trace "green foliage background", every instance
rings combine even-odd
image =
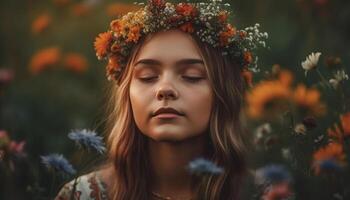
[[[59,152],[70,157],[76,157],[74,144],[67,139],[67,134],[70,130],[84,128],[95,129],[102,134],[105,117],[104,111],[107,82],[104,75],[104,63],[97,61],[93,47],[93,42],[98,33],[106,31],[112,18],[106,14],[106,5],[122,1],[111,0],[95,0],[90,12],[83,16],[77,16],[72,14],[70,5],[85,2],[76,0],[71,2],[68,6],[57,7],[51,0],[5,0],[0,2],[0,68],[13,69],[15,73],[13,81],[0,87],[0,130],[7,130],[12,140],[25,140],[28,160],[20,162],[17,172],[10,176],[0,172],[0,199],[37,199],[36,195],[42,186],[44,196],[49,194],[44,186],[52,182],[52,178],[40,163],[40,155],[44,155],[54,152]],[[279,64],[283,67],[290,69],[295,73],[296,79],[310,84],[318,78],[314,73],[306,79],[300,63],[310,52],[319,51],[325,55],[340,56],[343,63],[349,73],[350,43],[350,1],[344,0],[235,0],[226,2],[231,3],[234,16],[232,20],[237,27],[241,28],[260,23],[263,31],[269,32],[268,49],[260,52],[260,65],[263,70],[269,70],[273,64]],[[29,63],[32,55],[40,49],[56,45],[64,52],[79,52],[88,59],[89,67],[85,73],[77,74],[63,69],[60,64],[37,75],[30,74]],[[36,35],[31,32],[31,25],[35,18],[45,12],[52,16],[52,22],[43,33]],[[312,190],[312,185],[308,185],[303,191],[306,195],[300,194],[301,199],[308,199],[310,192],[321,192]],[[59,187],[58,182],[54,187]]]

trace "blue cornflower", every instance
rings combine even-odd
[[[79,130],[73,131],[68,134],[68,137],[76,142],[80,147],[84,147],[88,149],[93,149],[97,151],[98,153],[103,154],[106,150],[106,149],[102,140],[102,137],[97,135],[95,132],[89,130],[83,129],[84,130]]]
[[[217,166],[212,162],[208,160],[201,158],[197,158],[189,163],[188,168],[189,169],[191,173],[199,175],[206,174],[219,174],[223,172],[223,169]]]
[[[41,155],[42,162],[48,169],[52,169],[57,172],[63,175],[72,175],[76,173],[76,171],[73,167],[63,155],[59,154],[50,154],[52,155],[42,156]]]
[[[256,173],[256,183],[259,184],[273,184],[287,181],[287,182],[291,181],[291,176],[290,174],[284,166],[280,165],[268,165],[257,170]]]
[[[328,159],[324,160],[320,162],[318,163],[320,164],[318,164],[321,171],[338,171],[342,170],[342,166],[334,160],[332,159]]]

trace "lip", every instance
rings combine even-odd
[[[164,119],[170,119],[180,117],[180,115],[171,113],[161,113],[163,114],[159,114],[155,116],[155,118]]]
[[[175,109],[171,107],[162,107],[160,108],[153,113],[153,117],[167,119],[172,118],[176,118],[184,115],[184,114]]]

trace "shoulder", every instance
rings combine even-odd
[[[100,171],[95,171],[88,174],[79,177],[65,184],[61,189],[55,198],[55,200],[68,200],[72,199],[77,200],[95,200],[99,199],[103,200],[107,199],[107,194],[106,187],[105,183],[101,181],[100,175]]]

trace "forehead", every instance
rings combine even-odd
[[[158,32],[150,37],[145,42],[142,46],[136,57],[136,60],[146,58],[151,58],[163,60],[177,60],[185,57],[188,58],[196,58],[200,59],[201,57],[200,51],[196,43],[192,37],[188,34],[176,29],[174,30],[170,30],[166,31]]]

